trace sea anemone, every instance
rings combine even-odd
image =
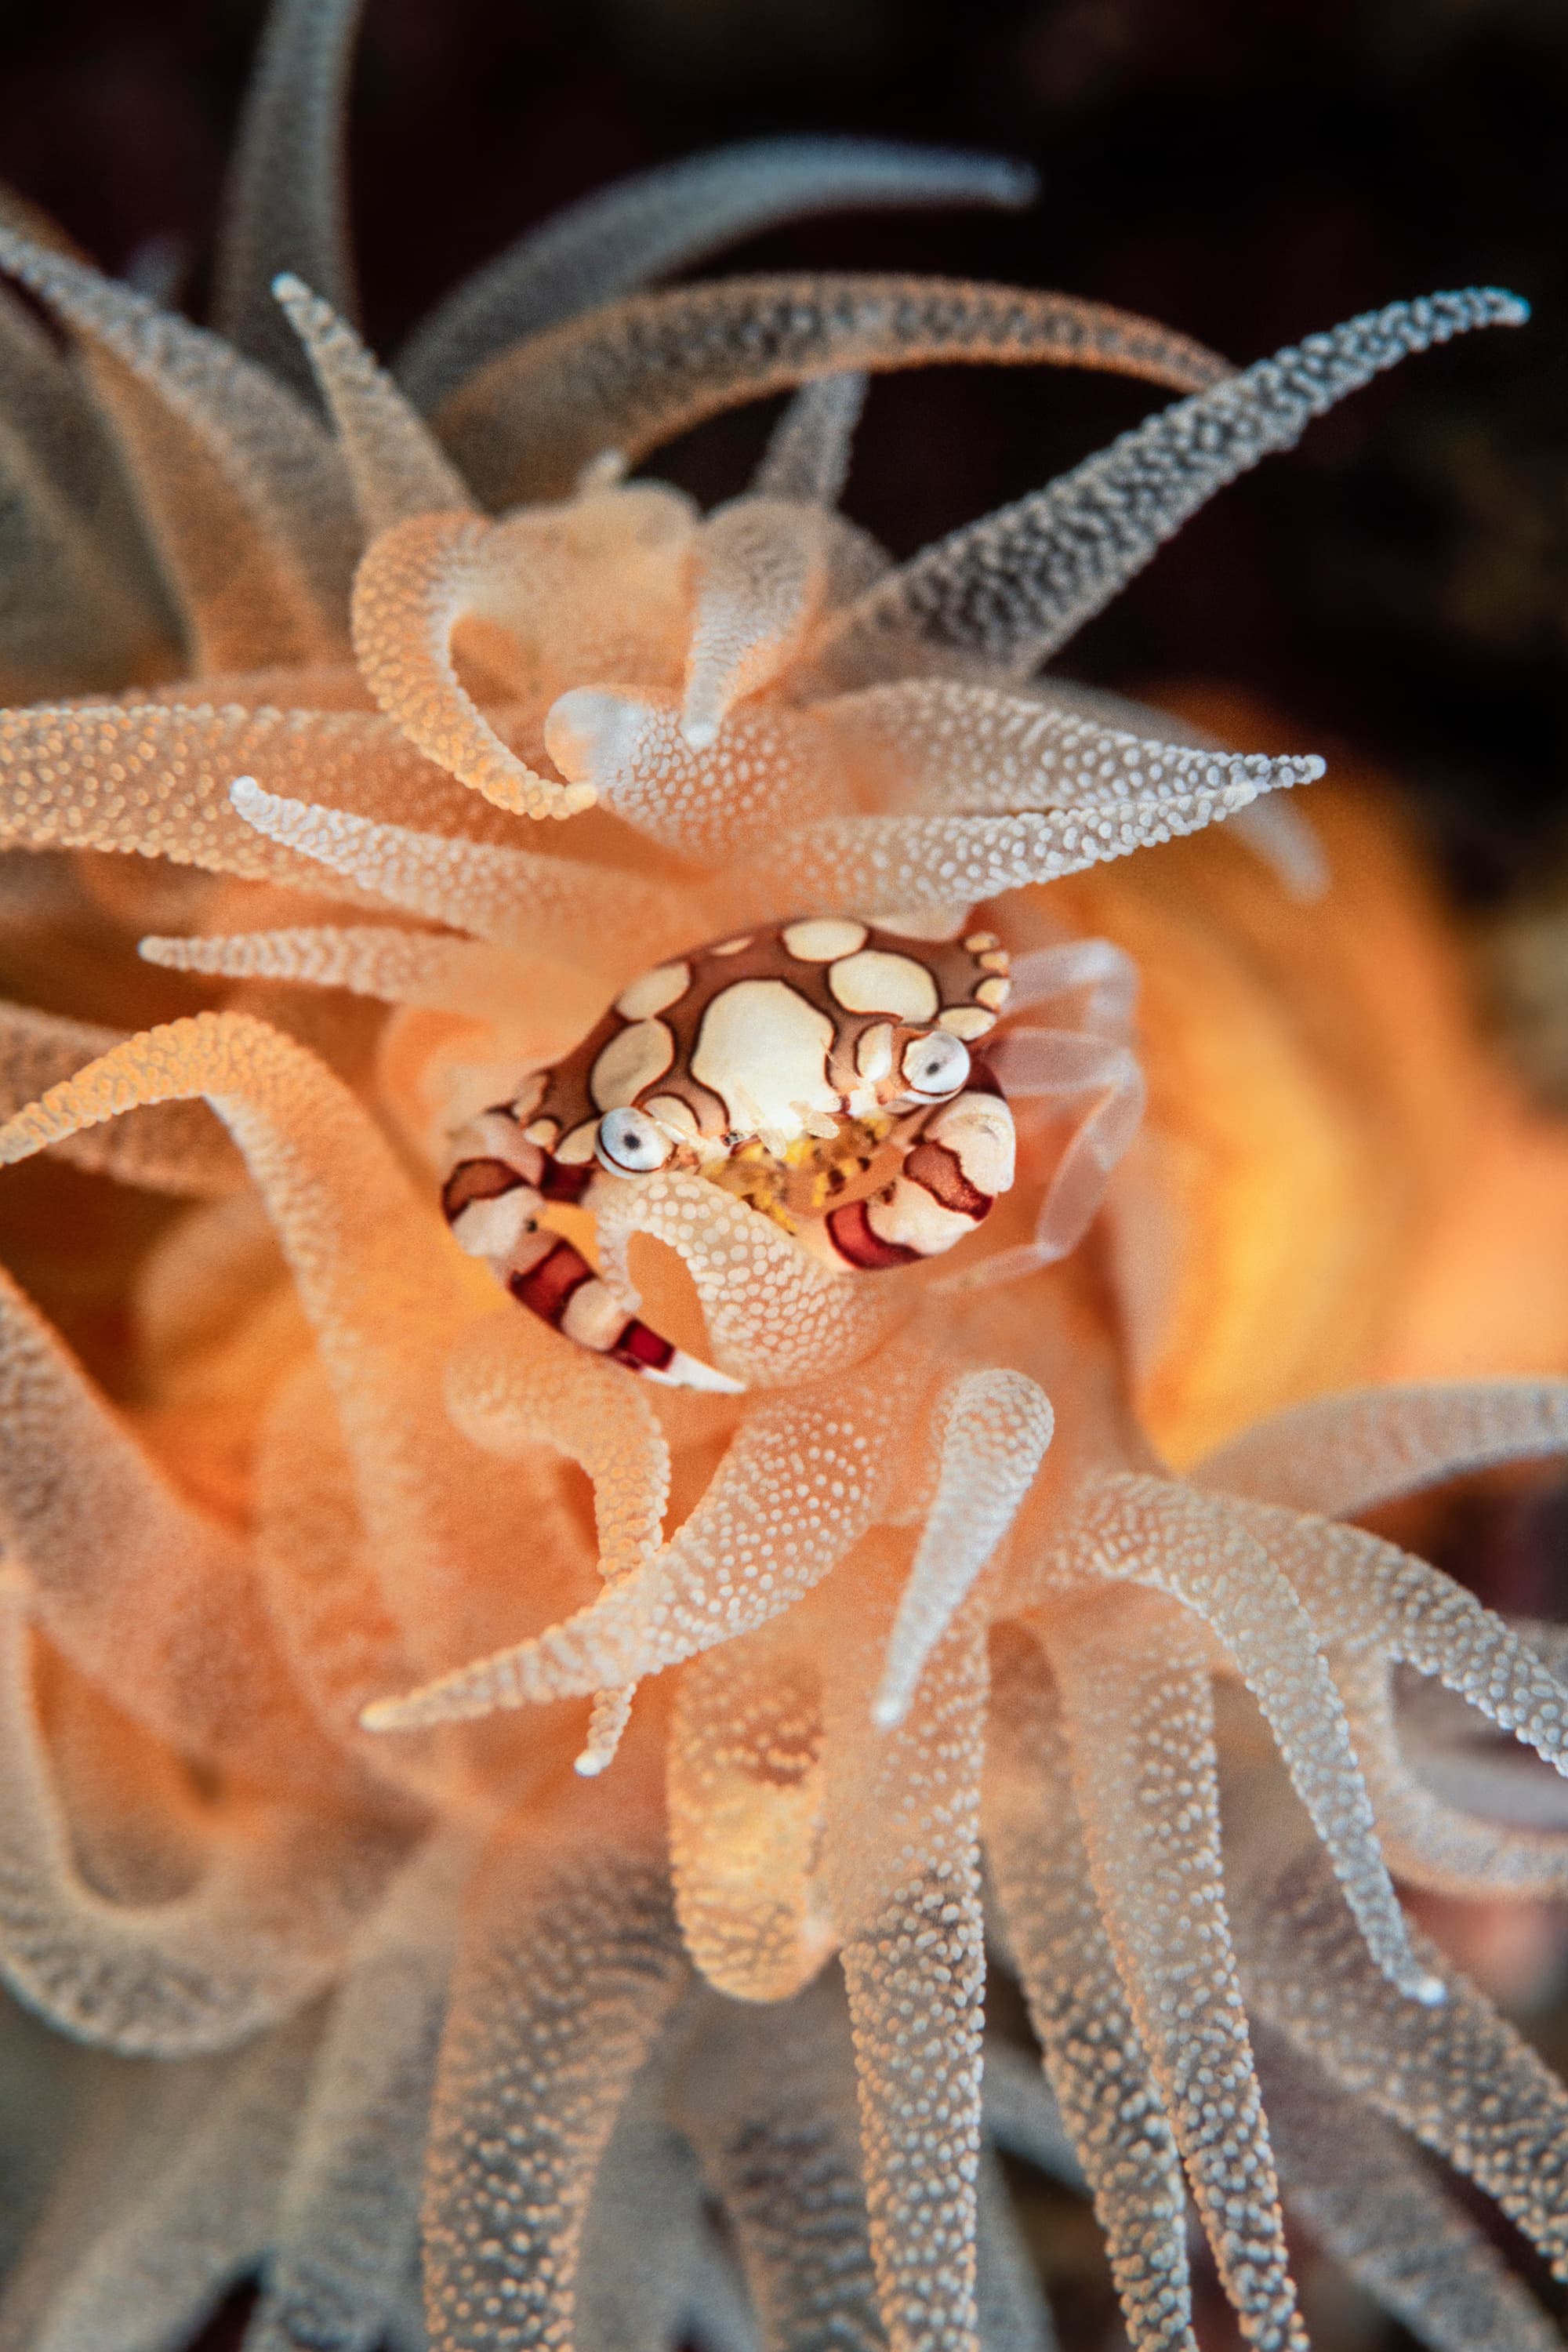
[[[1440,925],[1387,824],[1330,799],[1316,832],[1264,796],[1321,772],[1037,673],[1205,499],[1398,358],[1524,310],[1486,289],[1392,304],[1240,372],[1166,328],[1069,298],[972,282],[823,275],[642,289],[749,226],[839,204],[1020,200],[1022,175],[984,159],[815,140],[721,152],[569,211],[457,293],[386,373],[351,326],[334,130],[353,10],[341,0],[279,0],[249,112],[218,272],[220,340],[94,271],[36,217],[0,229],[0,265],[31,299],[1,308],[5,822],[14,1003],[4,1013],[5,1160],[9,1248],[38,1294],[59,1298],[111,1402],[19,1287],[5,1290],[0,1899],[8,2063],[31,2090],[7,2149],[19,2186],[0,2339],[57,2352],[176,2347],[235,2281],[258,2284],[259,2347],[858,2344],[1010,2351],[1050,2339],[997,2151],[1088,2183],[1138,2352],[1194,2344],[1188,2199],[1249,2340],[1302,2344],[1280,2203],[1434,2346],[1546,2345],[1552,2329],[1416,2141],[1476,2182],[1568,2274],[1568,2095],[1404,1913],[1390,1877],[1464,1893],[1558,1893],[1568,1868],[1552,1777],[1521,1765],[1514,1820],[1463,1803],[1479,1717],[1568,1771],[1568,1699],[1551,1629],[1512,1625],[1357,1518],[1457,1472],[1568,1448],[1568,1387],[1551,1380],[1367,1382],[1422,1365],[1479,1148],[1521,1128],[1457,1010]],[[506,1111],[652,966],[803,920],[999,958],[980,1032],[1018,1119],[1017,1181],[939,1264],[907,1248],[875,1276],[813,1256],[773,1195],[672,1163],[542,1213],[626,1316],[642,1309],[719,1382],[662,1387],[502,1298],[441,1215],[447,1133]],[[1061,479],[897,566],[835,507],[868,373],[974,360],[1116,368],[1182,395]],[[752,488],[710,514],[630,467],[721,408],[793,391]],[[1038,2041],[984,2021],[987,1931]],[[103,1175],[164,1203],[112,1215]],[[1560,1369],[1555,1327],[1523,1370]]]

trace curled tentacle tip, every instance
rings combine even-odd
[[[883,1689],[874,1700],[870,1711],[872,1723],[879,1729],[884,1730],[895,1728],[904,1720],[908,1711],[908,1697]]]
[[[1426,1971],[1419,1971],[1407,1980],[1404,1988],[1419,2005],[1432,2009],[1445,2007],[1448,1999],[1447,1986],[1440,1977]]]
[[[597,792],[595,778],[602,778],[630,762],[643,715],[637,698],[612,689],[588,687],[570,689],[556,699],[546,715],[543,731],[546,752],[569,786]]]
[[[574,1769],[578,1776],[587,1779],[599,1777],[605,1770],[612,1759],[608,1756],[592,1749],[585,1749],[574,1759]]]
[[[689,749],[700,751],[711,748],[720,731],[718,720],[707,718],[682,718],[680,729],[681,737]]]
[[[276,274],[270,281],[270,292],[280,304],[286,305],[289,302],[315,299],[312,289],[292,270],[283,270]]]

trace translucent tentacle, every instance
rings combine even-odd
[[[1561,1898],[1568,1892],[1568,1788],[1531,1766],[1527,1784],[1533,1798],[1538,1782],[1546,1780],[1554,1819],[1549,1827],[1538,1797],[1526,1819],[1510,1822],[1496,1819],[1497,1769],[1479,1774],[1464,1748],[1457,1746],[1450,1759],[1414,1741],[1396,1714],[1390,1661],[1372,1651],[1333,1653],[1330,1661],[1353,1726],[1356,1747],[1389,1867],[1406,1884],[1483,1900],[1506,1891]],[[1445,1778],[1458,1803],[1434,1790],[1429,1782],[1435,1763],[1451,1762]],[[1476,1787],[1470,1805],[1463,1802],[1468,1782]]]
[[[317,1811],[234,1802],[208,1836],[206,1867],[188,1892],[160,1903],[132,1905],[108,1901],[78,1874],[69,1829],[48,1768],[31,1682],[26,1616],[14,1592],[0,1602],[0,1678],[5,1689],[0,1739],[0,1973],[16,1996],[76,2038],[126,2053],[177,2057],[227,2048],[302,2008],[336,1973],[355,1917],[392,1859],[386,1839],[365,1827],[333,1835]]]
[[[1082,2194],[1087,2193],[1087,2180],[1053,2091],[1038,2059],[996,2033],[986,2037],[983,2084],[983,2119],[987,2142]],[[989,1856],[991,1831],[985,1832]],[[991,1819],[987,1796],[986,1822]]]
[[[1195,2352],[1186,2244],[1186,2197],[1175,2139],[1116,1961],[1092,1879],[1079,1812],[1068,1789],[1068,1757],[1058,1702],[1039,1656],[1015,1640],[996,1662],[984,1793],[986,1848],[1044,2063],[1068,2135],[1087,2174],[1133,2352]]]
[[[672,2030],[633,2082],[597,2168],[584,2231],[574,2316],[573,2352],[641,2352],[644,2347],[672,2347],[691,2341],[685,2322],[691,2283],[700,2263],[705,2231],[700,2177],[692,2149],[667,2118],[667,2054],[677,2031]]]
[[[669,1487],[669,1451],[645,1390],[602,1360],[579,1349],[566,1353],[552,1345],[543,1329],[509,1312],[489,1319],[456,1351],[447,1370],[445,1394],[455,1421],[479,1444],[503,1455],[523,1453],[532,1444],[547,1444],[577,1464],[592,1480],[600,1573],[609,1585],[648,1567],[658,1550]],[[596,1693],[587,1744],[576,1765],[589,1778],[610,1763],[627,1723],[634,1685]]]
[[[1282,352],[1152,417],[1046,488],[960,530],[924,551],[830,624],[814,659],[823,675],[855,684],[910,668],[911,646],[933,640],[980,654],[1015,677],[1026,677],[1109,601],[1199,506],[1267,454],[1293,446],[1311,419],[1404,357],[1478,327],[1524,322],[1526,305],[1497,289],[1472,289],[1389,305]]]
[[[751,494],[720,509],[702,524],[694,546],[694,607],[680,729],[687,745],[697,751],[711,748],[723,720],[734,705],[773,682],[791,663],[824,595],[827,578],[826,537],[817,508]]]
[[[818,1675],[788,1637],[765,1629],[689,1661],[679,1677],[668,1746],[668,1811],[676,1900],[684,1942],[708,1981],[737,2000],[776,2001],[798,1991],[820,1968],[835,1939],[815,1877],[824,1808]]]
[[[1251,2343],[1308,2352],[1288,2265],[1273,2160],[1249,2043],[1223,1890],[1215,1748],[1208,1664],[1175,1610],[1131,1635],[1121,1609],[1100,1598],[1079,1612],[1053,1611],[1043,1627],[1061,1696],[1078,1804],[1084,1822],[1091,1874],[1141,2039],[1147,2050],[1223,2283]]]
[[[851,444],[868,389],[868,379],[859,372],[817,378],[796,392],[773,433],[752,485],[753,494],[771,499],[795,500],[829,509],[836,506],[847,476]]]
[[[1514,1629],[1440,1570],[1359,1528],[1308,1518],[1267,1505],[1230,1506],[1254,1540],[1289,1580],[1320,1642],[1405,1662],[1436,1679],[1529,1745],[1568,1777],[1568,1687]]]
[[[355,309],[344,190],[342,121],[350,60],[360,12],[360,0],[272,0],[226,194],[225,216],[216,268],[215,324],[230,343],[300,390],[310,390],[310,371],[271,296],[272,282],[279,271],[297,271],[342,313],[353,319]]]
[[[655,1561],[616,1582],[584,1609],[533,1639],[367,1710],[364,1720],[374,1730],[402,1729],[611,1688],[682,1660],[773,1621],[822,1580],[870,1525],[889,1489],[889,1433],[919,1406],[921,1367],[884,1363],[879,1381],[846,1401],[837,1380],[756,1407],[736,1433],[702,1499]]]
[[[555,968],[550,964],[527,965],[488,946],[384,925],[301,926],[269,931],[184,937],[146,936],[137,944],[142,959],[166,969],[247,979],[273,979],[345,990],[385,1002],[427,1006],[476,1015],[515,1010],[519,998],[547,983]]]
[[[355,1470],[365,1527],[381,1577],[413,1644],[435,1659],[449,1655],[455,1625],[448,1562],[516,1542],[506,1525],[517,1507],[511,1483],[428,1407],[456,1334],[470,1317],[461,1258],[448,1240],[436,1205],[419,1197],[355,1097],[312,1055],[249,1015],[208,1013],[153,1030],[105,1057],[0,1130],[0,1160],[26,1156],[61,1134],[142,1101],[207,1096],[239,1144],[273,1220],[332,1387]]]
[[[693,749],[676,698],[615,688],[572,688],[552,706],[545,724],[545,748],[568,781],[591,787],[603,803],[647,837],[689,859],[709,863],[763,846],[783,828],[853,807],[832,739],[811,715],[772,704],[733,710],[707,748]]]
[[[356,656],[380,707],[426,754],[500,807],[536,817],[566,816],[593,803],[592,789],[558,782],[531,769],[502,741],[458,680],[449,645],[458,622],[485,614],[492,605],[502,617],[516,553],[496,528],[468,515],[421,514],[381,534],[361,564],[354,584],[353,623]]]
[[[129,1184],[195,1198],[222,1197],[243,1181],[243,1169],[208,1112],[185,1106],[167,1106],[122,1124],[71,1137],[57,1148],[76,1164]],[[0,1003],[0,1118],[8,1118],[49,1087],[125,1038],[123,1033],[21,1005]]]
[[[861,1360],[886,1338],[899,1318],[898,1303],[885,1296],[888,1286],[862,1287],[809,1257],[790,1234],[701,1177],[667,1169],[626,1184],[611,1179],[595,1193],[602,1275],[631,1312],[639,1303],[626,1270],[626,1252],[633,1234],[646,1234],[677,1250],[697,1290],[719,1370],[754,1387],[786,1385]]]
[[[431,2138],[425,2220],[428,2310],[434,2352],[478,2352],[496,2336],[491,2305],[498,2297],[521,2341],[570,2342],[579,2251],[595,2168],[632,2080],[689,1980],[660,1866],[649,1856],[587,1836],[589,1867],[581,1850],[540,1852],[536,1829],[486,1859],[453,1987],[451,2021],[441,2053]]]
[[[1043,1192],[1032,1240],[950,1278],[954,1289],[1009,1280],[1068,1255],[1083,1237],[1101,1206],[1110,1177],[1137,1134],[1146,1103],[1146,1086],[1141,1064],[1130,1048],[1073,1030],[1013,1028],[998,1043],[993,1067],[1011,1102],[1037,1101],[1058,1110],[1086,1109],[1076,1125]]]
[[[898,1606],[872,1709],[879,1725],[895,1726],[907,1713],[926,1662],[1009,1529],[1050,1443],[1055,1422],[1050,1402],[1037,1385],[1021,1372],[1000,1369],[967,1373],[952,1384],[938,1410],[940,1454],[935,1496]]]
[[[183,1753],[229,1765],[269,1787],[332,1786],[342,1769],[295,1697],[239,1537],[177,1494],[90,1385],[37,1311],[6,1279],[0,1278],[0,1415],[7,1433],[0,1493],[0,1530],[8,1554],[24,1569],[37,1620],[85,1675],[112,1694],[120,1706]]]
[[[1507,2265],[1504,2258],[1399,2134],[1345,2095],[1279,2034],[1266,2026],[1254,2029],[1258,2055],[1288,2204],[1303,2219],[1317,2242],[1433,2352],[1556,2352],[1559,2334]]]
[[[1105,726],[1077,711],[989,687],[941,677],[902,679],[814,704],[812,712],[846,744],[879,760],[888,781],[879,804],[890,814],[1002,814],[1047,807],[1094,809],[1127,801],[1222,793],[1232,784],[1270,790],[1278,762],[1265,757],[1193,749]],[[1321,759],[1290,761],[1290,782],[1310,782],[1325,772]]]
[[[310,2066],[318,2022],[312,2016],[294,2021],[226,2061],[156,2066],[152,2080],[130,2083],[107,2174],[62,2222],[76,2232],[76,2256],[24,2336],[0,2334],[32,2352],[163,2352],[189,2342],[226,2291],[252,2272],[268,2249],[280,2179]]]
[[[1407,1928],[1377,1843],[1371,1804],[1352,1743],[1344,1708],[1320,1647],[1325,1630],[1273,1543],[1266,1548],[1247,1526],[1176,1484],[1152,1477],[1124,1476],[1089,1489],[1073,1540],[1075,1558],[1102,1575],[1127,1577],[1171,1594],[1220,1636],[1262,1712],[1378,1963],[1405,1995],[1417,2000],[1441,1999],[1441,1989],[1412,1957]]]
[[[851,2049],[842,1989],[831,1971],[791,2000],[759,2010],[710,2000],[694,2011],[687,2061],[677,2077],[672,2112],[699,2153],[706,2184],[731,2223],[768,2352],[878,2352],[886,2341],[879,2316],[854,2104]]]
[[[1422,1959],[1445,1978],[1448,1998],[1437,2009],[1405,2002],[1369,1963],[1338,1887],[1317,1849],[1265,1800],[1247,1809],[1247,1847],[1236,1847],[1233,1872],[1237,1927],[1247,1988],[1254,2004],[1346,2090],[1388,2115],[1486,2190],[1548,2259],[1558,2277],[1568,2273],[1568,2094],[1518,2034],[1424,1937],[1417,1939]]]
[[[691,912],[669,891],[578,861],[461,840],[274,794],[248,776],[233,785],[233,805],[242,826],[320,862],[368,895],[433,920],[445,921],[501,946],[546,948],[571,955],[597,925],[634,940],[639,953],[668,952],[689,940]]]
[[[409,518],[431,511],[473,510],[466,487],[430,431],[351,327],[332,307],[299,277],[285,271],[273,281],[272,291],[304,350],[336,431],[365,530],[373,535]]]
[[[977,2184],[976,2283],[978,2335],[982,2352],[1056,2352],[1056,2330],[1039,2283],[1037,2266],[1015,2213],[1004,2170],[989,2147],[981,2149]]]
[[[171,704],[10,709],[0,714],[0,836],[35,847],[79,847],[137,853],[241,876],[320,889],[323,877],[305,858],[274,847],[230,807],[230,786],[238,775],[317,801],[463,834],[500,833],[505,821],[447,780],[382,718],[360,713]]]
[[[1394,1496],[1498,1463],[1568,1451],[1568,1382],[1500,1381],[1492,1382],[1367,1389],[1310,1401],[1263,1421],[1205,1458],[1188,1475],[1205,1486],[1331,1517],[1352,1517]]]
[[[692,265],[730,242],[778,223],[826,212],[892,205],[903,208],[973,204],[1020,206],[1033,201],[1037,183],[1028,168],[992,157],[850,138],[808,137],[741,142],[628,177],[547,220],[458,287],[417,330],[398,360],[398,375],[416,404],[428,410],[502,349],[659,277]]]
[[[490,507],[565,492],[599,452],[615,447],[633,465],[648,450],[721,410],[826,375],[964,362],[1098,366],[1193,393],[1229,374],[1226,362],[1173,331],[1126,312],[1049,292],[941,278],[820,273],[806,277],[744,278],[626,299],[499,353],[443,402],[437,422],[464,474]]]
[[[300,2347],[331,2347],[331,2352],[376,2352],[393,2298],[416,2253],[424,2145],[463,1879],[473,1858],[457,1838],[437,1838],[405,1870],[357,1940],[344,1985],[331,2011],[279,2203],[273,2252],[261,2304],[247,2336],[251,2352],[298,2352]]]
[[[889,1613],[885,1592],[866,1613],[868,1639],[847,1640],[831,1664],[828,1685],[829,1800],[826,1869],[835,1915],[845,1935],[842,1959],[853,2027],[870,2230],[883,2324],[892,2352],[972,2347],[977,2326],[975,2283],[976,2178],[980,2150],[984,1937],[979,1874],[979,1790],[986,1694],[984,1633],[972,1612],[961,1618],[931,1656],[919,1706],[894,1729],[873,1730],[868,1704]]]
[[[218,341],[66,256],[49,251],[10,229],[0,228],[0,265],[27,286],[108,363],[93,362],[119,431],[127,438],[154,532],[179,586],[199,666],[237,667],[243,661],[321,659],[338,653],[356,531],[342,462],[318,424],[282,385]]]
[[[736,866],[726,883],[740,908],[831,911],[865,905],[868,886],[879,905],[907,909],[967,905],[1033,883],[1047,882],[1198,831],[1248,804],[1259,789],[1273,790],[1312,780],[1319,772],[1317,761],[1280,760],[1264,784],[1255,777],[1225,782],[1218,790],[1109,803],[1096,809],[991,816],[856,816],[827,820],[806,831],[784,833],[770,848]]]

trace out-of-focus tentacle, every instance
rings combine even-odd
[[[1014,1637],[995,1661],[984,1790],[986,1849],[1047,2075],[1094,2198],[1133,2352],[1195,2352],[1186,2244],[1186,2198],[1177,2147],[1144,2042],[1134,2021],[1093,1884],[1079,1811],[1068,1785],[1069,1761],[1058,1700],[1040,1656]]]
[[[818,1970],[835,1938],[816,1876],[824,1804],[820,1694],[816,1672],[784,1626],[722,1644],[687,1664],[681,1671],[668,1740],[668,1797],[676,1902],[685,1944],[710,1983],[736,2000],[774,2001],[796,1992]]]
[[[627,299],[499,353],[443,401],[436,422],[465,476],[491,507],[564,493],[593,457],[612,447],[634,464],[647,452],[717,412],[825,375],[968,362],[1097,366],[1193,393],[1230,374],[1228,363],[1188,339],[1142,318],[1059,294],[943,278],[821,273],[806,276],[744,278]]]
[[[1054,1609],[1042,1627],[1059,1690],[1095,1891],[1222,2280],[1246,2334],[1261,2352],[1307,2352],[1289,2270],[1274,2165],[1246,2025],[1223,1887],[1215,1748],[1208,1661],[1175,1611],[1142,1601],[1129,1608],[1109,1594],[1073,1612]]]
[[[128,1713],[187,1755],[244,1771],[266,1787],[332,1786],[343,1769],[295,1696],[240,1537],[179,1496],[89,1382],[38,1313],[8,1281],[0,1277],[0,1414],[7,1433],[0,1492],[0,1528],[9,1558],[25,1572],[37,1620],[86,1676],[102,1685]]]
[[[229,177],[216,271],[215,321],[226,340],[300,391],[310,390],[310,370],[271,296],[272,281],[280,271],[296,271],[351,320],[355,313],[353,266],[346,220],[342,128],[347,80],[362,0],[273,0]]]
[[[1367,1389],[1310,1401],[1259,1423],[1194,1465],[1188,1475],[1206,1487],[1332,1517],[1352,1517],[1394,1496],[1498,1463],[1568,1451],[1568,1381],[1503,1381]]]
[[[175,578],[198,666],[236,667],[240,660],[326,658],[342,647],[345,593],[358,536],[342,460],[317,422],[284,386],[221,341],[79,263],[0,226],[0,262],[88,343],[97,380],[127,446],[163,557]]]
[[[0,1602],[0,1677],[5,1691],[0,1734],[0,1971],[15,1994],[74,2037],[124,2053],[174,2058],[228,2048],[298,2011],[332,1979],[359,1911],[394,1858],[386,1835],[363,1825],[333,1831],[314,1810],[234,1801],[211,1833],[206,1865],[193,1888],[163,1903],[121,1906],[99,1895],[78,1874],[67,1821],[50,1774],[32,1687],[26,1614],[14,1592]]]
[[[977,2182],[976,2285],[978,2333],[982,2352],[1056,2352],[1057,2337],[1051,2313],[1043,2294],[1037,2263],[1017,2219],[1004,2170],[992,2148],[982,2147]]]
[[[520,2340],[570,2341],[581,2243],[595,2169],[631,2083],[690,1979],[656,1854],[600,1841],[584,1818],[575,1845],[542,1848],[535,1825],[497,1843],[479,1868],[452,1990],[450,2021],[438,2064],[425,2211],[427,2307],[435,2352],[479,2352],[496,2336],[492,2306],[498,2298]]]
[[[820,674],[853,685],[921,667],[920,647],[934,642],[980,655],[1015,677],[1026,677],[1119,591],[1200,505],[1268,453],[1294,446],[1311,419],[1410,353],[1482,326],[1523,323],[1528,310],[1515,296],[1483,287],[1396,303],[1308,339],[1156,415],[1049,486],[950,535],[928,548],[835,619],[814,656]]]
[[[789,2000],[759,2008],[710,1999],[693,2008],[685,2060],[673,2083],[672,2113],[698,2151],[705,2180],[733,2231],[767,2352],[880,2352],[885,2344],[869,2244],[855,2104],[852,2051],[842,1988],[832,1970]]]
[[[39,2234],[56,2241],[52,2277],[28,2279],[25,2264],[0,2311],[0,2344],[15,2352],[162,2352],[190,2342],[226,2292],[253,2272],[268,2249],[282,2176],[319,2031],[318,2017],[308,2014],[225,2059],[155,2063],[145,2079],[131,2068],[110,2090],[81,2164],[62,2183]]]
[[[300,2352],[302,2347],[331,2347],[331,2352],[376,2352],[394,2297],[416,2254],[424,2145],[464,1876],[475,1858],[459,1835],[437,1836],[405,1868],[355,1942],[344,1984],[330,2011],[279,2202],[274,2246],[260,2305],[247,2338],[252,2352]]]
[[[821,377],[795,393],[773,433],[752,484],[752,493],[764,498],[799,501],[827,509],[835,508],[847,477],[851,443],[866,398],[869,380],[859,372]]]
[[[1235,1516],[1171,1481],[1126,1475],[1087,1489],[1071,1539],[1075,1558],[1097,1573],[1142,1582],[1172,1595],[1217,1633],[1258,1702],[1378,1964],[1406,1996],[1420,2000],[1441,2000],[1441,1988],[1412,1956],[1406,1924],[1377,1843],[1371,1803],[1355,1756],[1342,1703],[1320,1649],[1320,1626],[1282,1560]]]
[[[921,208],[970,204],[1017,206],[1032,201],[1037,184],[1029,169],[1004,159],[855,138],[805,137],[740,142],[627,177],[559,213],[462,282],[419,327],[398,359],[398,376],[419,406],[430,409],[502,349],[661,276],[690,266],[742,236],[786,220],[863,207]]]
[[[272,291],[304,350],[337,433],[364,529],[371,535],[426,512],[472,509],[466,487],[430,431],[345,320],[300,277],[286,271],[274,279]]]
[[[205,1109],[166,1105],[128,1122],[68,1138],[57,1149],[80,1167],[147,1189],[198,1198],[221,1197],[243,1181],[243,1168]],[[124,1039],[124,1033],[22,1005],[0,1003],[0,1118],[8,1118],[47,1089]]]
[[[432,1007],[473,1014],[504,1013],[532,989],[547,987],[557,967],[541,962],[531,966],[480,943],[383,925],[294,926],[278,930],[183,937],[148,936],[137,943],[142,959],[166,969],[245,979],[283,980],[319,987],[340,988],[384,1002]]]
[[[1254,2027],[1254,2040],[1287,2201],[1323,2248],[1434,2352],[1553,2352],[1561,2342],[1556,2330],[1488,2238],[1398,2132],[1348,2096],[1278,2032],[1267,2026]]]
[[[1550,2261],[1557,2276],[1568,2274],[1568,2094],[1513,2028],[1421,1937],[1422,1960],[1445,1978],[1448,1998],[1436,2009],[1404,2001],[1369,1962],[1334,1879],[1313,1841],[1267,1794],[1250,1794],[1237,1816],[1244,1835],[1231,1840],[1231,1880],[1245,1979],[1254,2005],[1346,2090],[1388,2115],[1486,2190]]]
[[[573,2320],[573,2352],[641,2352],[641,2347],[674,2347],[691,2341],[686,2320],[691,2284],[700,2263],[706,2230],[700,2174],[692,2150],[668,2116],[668,2062],[680,2032],[676,2022],[631,2084],[596,2170],[583,2233]]]

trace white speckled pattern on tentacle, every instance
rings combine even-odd
[[[572,1340],[677,1385],[735,1387],[639,1322],[570,1239],[549,1229],[552,1202],[595,1210],[605,1190],[668,1169],[705,1175],[793,1234],[834,1272],[880,1271],[947,1251],[974,1227],[1013,1180],[1013,1123],[996,1080],[972,1051],[994,1028],[1008,996],[1008,956],[993,932],[976,929],[957,940],[920,940],[846,916],[790,920],[715,942],[638,975],[574,1051],[454,1136],[442,1203],[459,1244],[487,1260],[513,1296]]]

